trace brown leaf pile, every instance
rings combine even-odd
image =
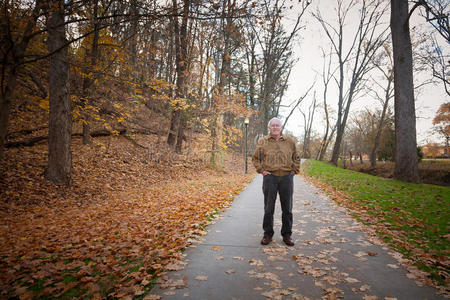
[[[60,296],[75,288],[79,295],[90,295],[95,298],[111,296],[143,295],[146,286],[169,264],[176,261],[181,255],[181,250],[189,244],[189,238],[203,230],[211,213],[225,208],[250,179],[249,175],[239,175],[208,169],[202,162],[183,159],[157,163],[146,162],[144,154],[132,151],[126,141],[117,138],[112,144],[103,143],[93,148],[74,144],[74,184],[71,188],[52,185],[43,179],[43,167],[45,163],[45,146],[7,151],[6,168],[0,182],[1,195],[0,226],[0,288],[3,296],[38,297],[47,295]]]

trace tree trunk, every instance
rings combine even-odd
[[[320,161],[322,161],[326,151],[327,140],[330,126],[328,111],[326,100],[324,97],[324,106],[326,122],[326,130],[323,138],[321,144],[318,154],[317,159]]]
[[[394,177],[399,180],[415,182],[419,181],[416,135],[416,127],[413,76],[412,65],[412,50],[409,29],[409,18],[408,1],[402,0],[391,0],[391,27],[393,47],[394,69],[395,112],[395,164]]]
[[[13,94],[13,90],[14,91],[17,84],[17,74],[14,70],[14,73],[9,76],[6,87],[6,91],[2,91],[2,95],[0,105],[0,160],[3,156],[4,146],[6,141],[6,137],[8,129],[9,119]]]
[[[352,81],[350,85],[349,92],[349,94],[346,105],[342,113],[338,118],[338,121],[336,129],[336,140],[333,149],[331,162],[335,165],[337,166],[340,150],[341,144],[346,126],[346,124],[350,110],[350,106],[352,102],[353,97],[356,87],[356,82]],[[341,108],[338,109],[341,110]]]
[[[331,132],[328,137],[323,148],[323,150],[320,157],[319,156],[319,160],[323,160],[324,157],[327,151],[328,147],[330,143],[331,142],[336,130],[336,125],[332,128]]]
[[[22,33],[22,39],[15,48],[9,45],[10,51],[13,51],[12,56],[16,59],[12,63],[6,60],[3,61],[1,79],[2,83],[1,87],[0,112],[0,161],[3,156],[4,147],[8,130],[9,120],[12,101],[17,84],[17,80],[19,75],[19,66],[23,61],[24,55],[31,39],[34,35],[30,34],[35,26],[41,10],[41,1],[37,0],[35,3],[31,17],[27,18],[27,22]],[[11,67],[7,65],[11,63]]]
[[[330,162],[337,166],[338,161],[339,157],[341,142],[342,142],[343,132],[342,126],[341,124],[337,124],[336,129],[337,134],[336,135],[336,139],[333,148],[331,160]]]
[[[71,153],[71,133],[72,127],[71,106],[69,94],[68,79],[69,74],[68,55],[68,49],[66,45],[64,11],[64,0],[54,0],[49,2],[49,17],[47,22],[48,34],[48,49],[50,53],[56,52],[50,58],[49,81],[49,96],[50,108],[49,131],[49,144],[48,167],[45,174],[47,179],[57,184],[62,184],[71,185],[71,179],[72,162]]]
[[[181,27],[179,27],[177,18],[175,14],[174,28],[175,34],[176,58],[177,88],[176,96],[180,99],[186,99],[185,89],[187,74],[186,70],[187,68],[187,27],[190,4],[190,0],[184,0],[184,5],[182,22]],[[178,137],[183,136],[184,128],[179,128],[183,126],[183,112],[182,108],[176,107],[173,113],[167,142],[171,147],[176,146],[177,152],[181,152],[182,146],[182,139],[178,141]],[[176,13],[178,9],[176,0],[173,0],[173,11]]]
[[[91,120],[90,115],[86,108],[91,100],[92,103],[92,96],[95,90],[94,84],[97,77],[97,72],[95,71],[95,67],[97,62],[98,52],[99,29],[98,16],[98,0],[93,1],[93,38],[91,50],[88,56],[90,57],[90,63],[88,73],[92,73],[92,79],[90,76],[86,76],[83,81],[83,97],[82,101],[83,113],[83,136],[82,141],[84,145],[92,144],[90,133],[90,122]]]
[[[388,84],[385,95],[385,101],[384,103],[382,112],[378,126],[375,139],[374,144],[371,151],[370,158],[371,167],[374,168],[376,165],[376,152],[378,148],[381,136],[381,134],[383,130],[383,125],[390,97],[389,92],[391,88],[392,79],[390,77],[388,83]]]
[[[225,94],[225,90],[229,82],[231,55],[231,36],[233,33],[233,21],[232,16],[234,12],[233,9],[234,6],[231,0],[223,0],[222,8],[221,25],[223,36],[223,43],[221,56],[222,56],[219,80],[214,98],[216,103],[216,111],[212,114],[214,114],[211,125],[211,138],[212,142],[211,147],[211,154],[210,161],[212,165],[216,165],[217,161],[216,155],[219,153],[222,147],[223,125],[225,117],[225,113],[222,109],[218,109],[224,101]]]
[[[182,151],[182,143],[184,139],[184,117],[183,113],[181,113],[179,122],[178,127],[177,136],[177,140],[175,148],[175,150],[177,153],[181,153]]]

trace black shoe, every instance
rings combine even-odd
[[[264,245],[268,245],[272,240],[272,238],[267,236],[264,236],[261,241],[261,244]]]
[[[283,238],[283,242],[288,246],[294,246],[294,243],[292,239],[290,238],[292,237],[286,236],[284,237]]]

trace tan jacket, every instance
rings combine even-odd
[[[265,170],[276,176],[283,176],[288,174],[292,171],[296,174],[300,171],[300,159],[294,138],[288,135],[282,135],[277,142],[270,134],[263,137],[259,140],[255,151],[252,158],[252,161],[258,173],[261,173]]]

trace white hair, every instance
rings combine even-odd
[[[268,125],[269,128],[271,123],[271,122],[275,120],[278,120],[280,123],[280,125],[283,125],[280,119],[276,117],[273,117],[273,118],[269,120]]]

